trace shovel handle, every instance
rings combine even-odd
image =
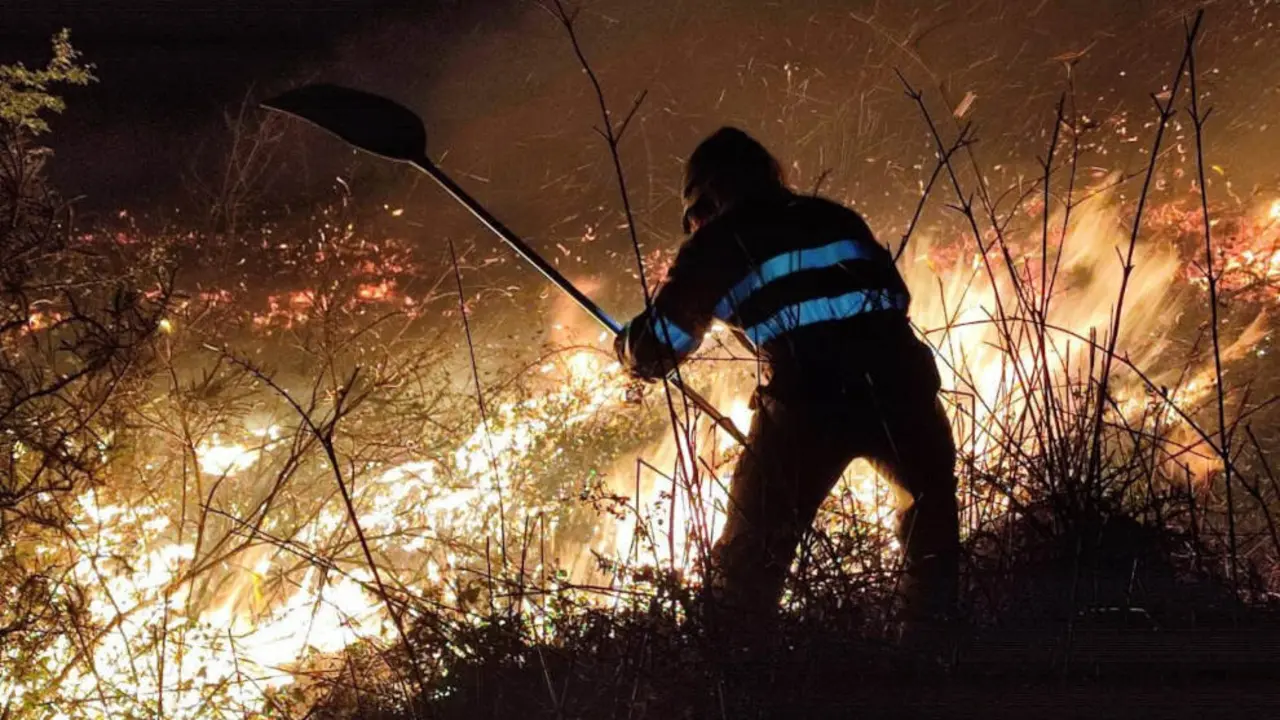
[[[409,162],[412,166],[431,177],[452,197],[471,212],[475,217],[553,283],[570,296],[579,306],[590,314],[603,326],[614,334],[621,332],[623,326],[591,300],[550,264],[467,193],[429,159],[423,157]],[[746,438],[729,417],[719,412],[710,401],[682,382],[674,370],[666,379],[679,390],[698,408],[712,418],[714,422],[745,448]]]
[[[422,158],[411,162],[413,166],[431,177],[454,199],[469,210],[472,214],[554,284],[569,295],[577,304],[589,313],[601,324],[615,334],[621,331],[622,326],[571,283],[555,268],[525,243],[521,238],[508,228],[469,195],[429,159]]]

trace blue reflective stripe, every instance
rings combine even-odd
[[[862,259],[870,260],[875,258],[861,243],[846,238],[821,247],[787,252],[769,259],[753,270],[733,287],[715,308],[715,316],[723,320],[729,319],[738,307],[760,288],[793,272],[831,267],[841,262]]]
[[[908,296],[902,293],[879,290],[859,290],[834,297],[813,299],[789,306],[765,321],[745,330],[748,337],[757,345],[762,345],[779,336],[797,328],[817,323],[844,319],[864,313],[891,310],[906,310],[908,306]]]
[[[697,340],[672,321],[662,316],[656,316],[650,323],[656,336],[679,356],[683,356],[693,351],[697,346]]]

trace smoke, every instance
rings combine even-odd
[[[758,136],[785,162],[794,185],[851,203],[866,215],[883,241],[898,238],[932,165],[933,145],[895,74],[899,70],[927,92],[935,114],[946,119],[963,103],[965,120],[977,123],[976,155],[994,188],[1012,187],[1040,175],[1034,159],[1045,151],[1059,93],[1073,91],[1076,110],[1099,128],[1083,149],[1081,168],[1091,174],[1132,171],[1144,164],[1145,143],[1136,141],[1151,118],[1149,93],[1160,89],[1179,50],[1181,12],[1192,3],[1163,6],[1156,12],[1117,0],[1046,1],[1029,12],[1022,4],[977,0],[926,7],[915,3],[673,3],[665,7],[611,1],[584,3],[578,18],[580,35],[616,118],[643,92],[648,93],[621,149],[646,251],[678,244],[678,185],[682,160],[702,136],[723,124],[736,124]],[[607,274],[602,302],[629,312],[641,306],[638,286],[626,274],[632,264],[607,150],[592,128],[600,122],[595,98],[560,27],[538,6],[516,4],[478,14],[462,35],[405,18],[349,40],[323,75],[390,94],[410,104],[427,118],[433,155],[498,214],[571,273]],[[1257,23],[1280,9],[1261,8],[1210,14],[1217,29],[1201,50],[1209,101],[1219,107],[1220,127],[1211,129],[1210,150],[1225,174],[1212,193],[1245,192],[1275,181],[1274,170],[1246,148],[1275,147],[1275,131],[1263,120],[1280,107],[1264,79],[1278,61],[1258,49]],[[428,233],[476,234],[475,228],[430,187],[399,176],[391,192]],[[1177,127],[1177,152],[1185,162],[1189,128]],[[1190,178],[1170,174],[1168,184],[1186,190]],[[946,222],[945,211],[926,216],[926,224]],[[1136,188],[1121,187],[1120,199],[1136,194]],[[537,284],[527,272],[511,275]]]
[[[722,124],[736,124],[759,136],[786,164],[795,183],[856,205],[885,239],[901,233],[923,177],[931,168],[932,146],[896,78],[897,69],[925,90],[941,118],[966,104],[963,118],[978,124],[978,155],[998,188],[1038,175],[1033,159],[1044,149],[1057,95],[1074,87],[1079,112],[1099,124],[1126,118],[1086,151],[1083,166],[1109,172],[1143,163],[1138,135],[1178,48],[1178,28],[1191,0],[1152,6],[1116,0],[1046,0],[1031,7],[1003,0],[933,3],[705,1],[660,4],[599,0],[579,4],[579,31],[615,114],[625,113],[638,93],[648,93],[622,149],[644,242],[651,250],[678,243],[676,192],[681,160],[701,137]],[[503,219],[546,249],[592,234],[595,246],[562,261],[564,270],[611,274],[606,301],[628,311],[640,306],[638,289],[622,275],[629,259],[607,155],[592,127],[600,121],[594,98],[561,28],[537,3],[492,0],[472,3],[433,2],[413,8],[339,3],[323,11],[235,4],[196,17],[183,8],[130,3],[129,22],[99,9],[24,15],[9,26],[26,39],[39,38],[54,20],[70,26],[104,80],[74,98],[56,136],[55,180],[90,207],[144,211],[179,200],[193,152],[222,142],[221,113],[251,92],[260,96],[314,79],[349,83],[401,99],[425,116],[434,155]],[[1276,145],[1276,130],[1266,121],[1280,109],[1273,78],[1280,62],[1264,45],[1267,24],[1280,20],[1280,8],[1260,5],[1212,11],[1201,57],[1208,103],[1217,106],[1219,122],[1210,128],[1210,150],[1235,194],[1275,185],[1275,171],[1262,161]],[[441,235],[474,236],[475,225],[414,176],[355,159],[346,149],[298,130],[291,134],[285,177],[261,203],[265,212],[313,201],[343,174],[364,203],[408,208],[402,231],[432,248]]]

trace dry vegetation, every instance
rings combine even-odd
[[[0,68],[3,314],[0,326],[0,594],[0,717],[738,717],[821,713],[876,694],[883,703],[946,677],[950,665],[890,646],[898,557],[888,528],[893,498],[869,470],[855,466],[824,508],[792,574],[780,633],[733,647],[712,647],[687,620],[690,592],[721,517],[720,499],[736,450],[665,387],[637,397],[600,346],[546,347],[540,358],[485,374],[468,361],[461,320],[481,302],[466,255],[430,260],[358,220],[345,193],[315,212],[302,227],[248,226],[244,209],[280,128],[255,128],[242,112],[225,175],[200,187],[212,210],[199,230],[142,229],[124,215],[108,227],[76,229],[67,206],[40,179],[46,153],[33,143],[58,83],[90,79],[63,37],[48,76]],[[898,252],[917,299],[913,316],[943,367],[961,456],[966,610],[974,627],[1029,629],[1062,644],[1066,652],[1026,672],[1068,672],[1072,640],[1097,627],[1196,628],[1261,623],[1271,600],[1280,545],[1273,515],[1280,489],[1250,422],[1272,403],[1249,383],[1224,383],[1222,367],[1264,368],[1255,352],[1267,326],[1245,320],[1273,295],[1277,214],[1209,201],[1200,152],[1195,196],[1165,198],[1153,187],[1169,122],[1189,107],[1198,150],[1207,113],[1198,103],[1194,58],[1197,17],[1168,88],[1155,95],[1149,167],[1137,175],[1085,182],[1076,165],[1089,132],[1068,93],[1057,106],[1038,181],[1003,195],[986,185],[967,125],[951,130],[934,120],[926,95],[903,83],[936,143],[937,168],[919,203],[951,206],[957,238],[903,235]],[[751,380],[718,341],[688,370],[689,380],[729,407]],[[604,114],[601,133],[615,160],[627,126]],[[1143,305],[1186,302],[1194,318],[1156,317]],[[252,277],[289,278],[290,285],[255,294]],[[552,7],[572,36],[573,18]],[[1123,201],[1115,188],[1141,188]]]

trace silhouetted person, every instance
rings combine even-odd
[[[660,377],[696,350],[714,318],[745,334],[759,352],[763,381],[752,400],[756,411],[746,447],[731,481],[727,523],[715,546],[707,573],[707,598],[715,615],[735,627],[770,623],[801,536],[814,520],[817,509],[852,460],[865,457],[914,500],[899,518],[899,533],[906,557],[904,581],[905,620],[929,622],[949,616],[955,603],[958,543],[954,442],[937,395],[941,384],[931,351],[914,336],[907,319],[910,295],[890,256],[858,214],[829,200],[795,194],[786,187],[778,161],[761,145],[739,129],[722,128],[699,144],[686,165],[684,230],[690,233],[648,310],[627,324],[616,343],[623,365],[646,380]]]

